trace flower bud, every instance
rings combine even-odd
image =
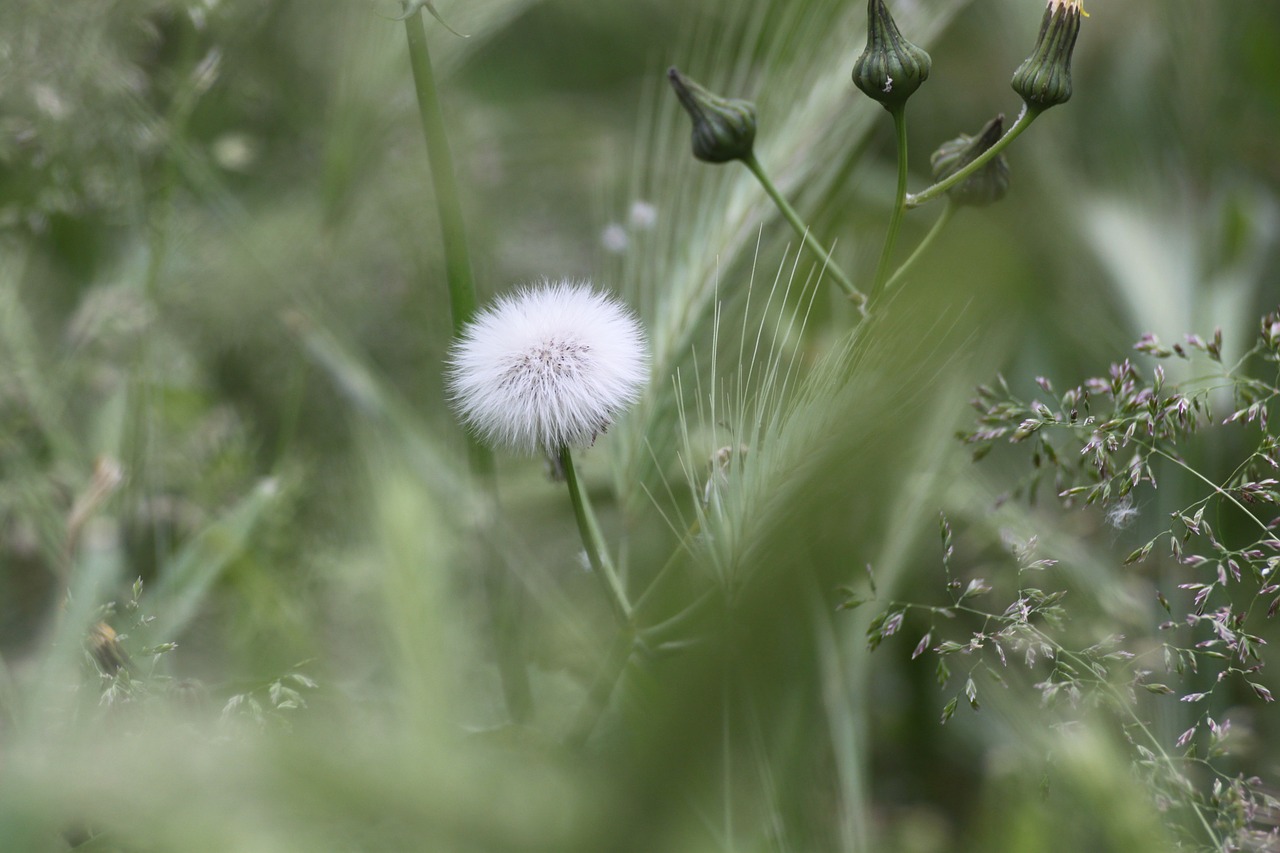
[[[931,67],[931,58],[927,52],[902,37],[883,0],[868,0],[868,31],[866,48],[854,64],[852,76],[855,85],[869,97],[890,109],[902,106],[928,77]]]
[[[1012,79],[1012,86],[1031,110],[1042,110],[1068,101],[1072,93],[1070,70],[1072,54],[1079,31],[1082,12],[1082,0],[1048,0],[1036,45],[1032,53],[1017,70]]]
[[[931,157],[934,180],[940,182],[966,167],[995,144],[1003,135],[1003,115],[998,115],[986,124],[976,137],[964,134],[943,144]],[[1005,155],[1001,152],[967,178],[947,191],[949,196],[957,205],[984,206],[1000,200],[1006,194],[1009,184],[1009,168]]]
[[[692,149],[695,157],[706,162],[721,163],[752,156],[756,129],[756,112],[754,104],[744,100],[722,98],[712,93],[671,67],[668,71],[668,77],[682,105],[692,118]]]

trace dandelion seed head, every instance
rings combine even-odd
[[[586,446],[607,429],[614,417],[637,399],[648,377],[647,345],[638,321],[623,304],[581,282],[543,282],[502,298],[475,318],[455,344],[449,358],[448,381],[450,396],[461,419],[487,443],[519,452],[557,454],[560,448]]]

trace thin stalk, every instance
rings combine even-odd
[[[912,253],[885,283],[884,288],[886,292],[892,289],[906,272],[924,253],[936,237],[943,229],[953,216],[957,208],[949,198],[941,214],[929,231]]]
[[[1146,723],[1132,708],[1127,701],[1127,697],[1112,685],[1107,685],[1114,701],[1124,707],[1130,719],[1142,732],[1151,747],[1172,774],[1177,775],[1175,762]],[[1221,839],[1201,807],[1192,796],[1186,800],[1215,850],[1224,849]],[[1083,665],[1088,666],[1090,661],[1077,659]]]
[[[831,276],[849,299],[858,305],[861,312],[865,315],[866,296],[859,291],[822,246],[812,235],[809,229],[769,178],[753,153],[741,160],[757,179],[806,247],[821,259]]]
[[[734,840],[733,783],[734,775],[730,712],[730,680],[731,662],[728,658],[729,654],[726,647],[726,657],[721,675],[721,745],[723,816],[724,821],[723,834],[727,848],[731,853],[737,849]]]
[[[191,67],[189,75],[175,94],[164,121],[165,146],[159,168],[159,183],[148,218],[147,262],[142,282],[143,296],[149,305],[158,305],[162,280],[169,256],[174,212],[174,198],[179,182],[183,146],[191,117],[201,97],[212,81],[214,67],[196,61],[196,45],[189,35],[179,43],[180,63]],[[125,482],[126,500],[133,505],[144,501],[151,478],[149,468],[150,450],[158,438],[154,433],[154,384],[148,367],[153,349],[152,335],[141,335],[138,339],[134,369],[125,388],[125,418],[122,448],[124,468],[128,475]],[[164,563],[172,544],[157,533],[150,542],[157,565]]]
[[[666,638],[679,635],[707,610],[708,606],[716,602],[715,594],[717,590],[713,588],[708,590],[675,615],[666,619],[662,622],[640,630],[639,637],[648,647],[657,647],[671,641]]]
[[[1130,697],[1110,683],[1100,679],[1099,683],[1111,696],[1114,703],[1146,737],[1150,748],[1157,754],[1168,770],[1176,779],[1178,775],[1175,760],[1169,754],[1144,720],[1134,710]],[[1057,642],[1038,628],[1031,628],[1041,641],[1056,648],[1056,657],[1067,657],[1084,671],[1089,671],[1093,667],[1093,662],[1077,653],[1066,650]],[[1222,849],[1222,842],[1209,819],[1194,798],[1188,798],[1187,802],[1216,850]]]
[[[453,333],[456,338],[476,313],[478,303],[469,253],[464,219],[445,122],[430,58],[425,28],[420,5],[408,11],[404,22],[422,129],[425,137],[441,228]],[[491,551],[484,574],[484,583],[494,628],[498,667],[508,711],[514,721],[523,722],[532,716],[532,695],[520,645],[518,628],[521,620],[521,602],[514,596],[508,574]],[[466,438],[469,467],[495,509],[498,503],[496,468],[491,451],[468,432]],[[491,524],[495,513],[485,513],[483,524]],[[492,540],[478,529],[478,538],[483,542]]]
[[[585,490],[577,474],[570,449],[566,446],[561,448],[559,458],[563,470],[581,537],[593,575],[599,579],[606,596],[620,623],[629,628],[632,624],[632,610],[623,587],[610,558],[598,523]]]
[[[892,252],[905,210],[908,161],[905,105],[900,104],[889,109],[893,118],[897,148],[897,187],[890,222],[873,281],[872,298],[876,297],[884,287],[888,274],[888,268]]]
[[[574,749],[586,743],[605,708],[630,658],[634,637],[633,629],[626,625],[619,632],[610,648],[603,666],[589,689],[588,694],[579,712],[572,731],[567,739],[567,745]]]
[[[421,122],[428,149],[430,169],[439,212],[454,334],[460,333],[476,311],[477,301],[462,209],[447,132],[430,59],[425,29],[420,9],[416,9],[404,21]]]
[[[1151,453],[1158,455],[1178,466],[1210,487],[1220,497],[1229,502],[1252,520],[1262,531],[1264,535],[1269,534],[1270,530],[1267,525],[1234,496],[1223,488],[1180,459],[1156,447],[1149,445],[1145,445]]]
[[[905,202],[906,208],[914,208],[932,200],[969,177],[988,163],[1013,141],[1038,117],[1042,110],[1024,107],[1016,121],[1000,139],[971,163],[954,174],[919,193],[907,195]]]
[[[656,600],[657,593],[665,582],[673,573],[683,552],[689,550],[689,544],[700,528],[700,523],[696,518],[692,523],[679,544],[673,551],[667,561],[649,583],[637,600],[633,608],[633,613],[638,617],[644,614],[650,604]]]

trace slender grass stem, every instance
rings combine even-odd
[[[1157,447],[1147,445],[1150,452],[1161,457],[1178,466],[1210,487],[1219,496],[1233,505],[1242,512],[1267,535],[1270,531],[1266,524],[1262,521],[1239,500],[1222,487],[1183,461]]]
[[[691,542],[700,530],[700,522],[696,518],[689,527],[680,543],[672,552],[668,559],[642,592],[634,605],[633,612],[637,618],[642,616],[649,606],[656,598],[658,591],[672,575],[681,555],[689,550]]]
[[[629,629],[632,624],[632,609],[620,580],[609,556],[600,527],[592,509],[588,496],[577,474],[570,449],[566,446],[561,448],[559,458],[565,477],[582,541],[594,576],[600,580],[606,596],[620,623]]]
[[[816,239],[805,224],[769,178],[756,157],[752,154],[741,160],[757,179],[806,247],[821,259],[832,278],[850,300],[856,304],[865,317],[866,296],[857,289],[846,275]]]
[[[150,305],[158,305],[161,283],[169,258],[175,205],[174,197],[179,185],[184,142],[191,117],[210,78],[202,72],[205,68],[196,61],[195,42],[189,36],[180,40],[181,64],[191,66],[189,76],[176,92],[163,121],[165,146],[159,166],[159,182],[148,218],[147,262],[142,282],[143,296]],[[154,413],[154,386],[148,366],[153,348],[153,335],[140,335],[138,340],[133,371],[126,386],[125,425],[121,449],[127,477],[125,484],[127,501],[140,505],[151,480],[150,460],[153,443],[157,441]],[[156,535],[151,543],[157,565],[163,563],[172,544]]]
[[[1175,758],[1169,754],[1159,739],[1133,707],[1132,697],[1102,677],[1097,677],[1096,684],[1110,696],[1114,708],[1142,732],[1153,754],[1157,756],[1173,779],[1181,778]],[[1044,631],[1028,623],[1022,623],[1022,627],[1031,633],[1037,641],[1054,649],[1054,659],[1059,660],[1069,660],[1082,672],[1095,672],[1095,661],[1068,649]],[[936,615],[945,615],[949,618],[956,610],[984,618],[983,632],[987,632],[989,623],[1009,624],[1011,620],[1006,616],[999,616],[971,607],[958,604],[950,608],[939,608],[935,606],[908,604],[904,607],[919,609]],[[1214,850],[1222,849],[1222,841],[1204,810],[1190,791],[1185,791],[1188,795],[1185,800],[1210,841]]]
[[[875,274],[871,296],[873,300],[885,287],[892,252],[905,210],[908,161],[906,120],[904,103],[890,108],[894,124],[897,153],[897,183],[895,197],[890,222]]]
[[[409,55],[441,227],[453,333],[456,337],[476,313],[478,303],[467,241],[465,223],[445,122],[430,58],[424,23],[419,6],[410,10],[404,19]],[[494,627],[498,667],[508,711],[514,721],[523,722],[532,716],[532,695],[520,647],[519,633],[522,611],[504,567],[491,551],[484,572],[484,583]],[[469,467],[496,511],[498,502],[496,468],[492,452],[468,432],[466,436]],[[496,512],[487,512],[480,525],[491,524]],[[481,530],[476,530],[481,541],[492,540]]]
[[[956,211],[956,206],[949,198],[941,214],[928,232],[911,254],[884,284],[884,291],[888,292],[897,284],[904,275],[927,250],[936,237],[946,226]]]
[[[570,748],[578,748],[586,743],[609,702],[611,696],[630,658],[634,639],[634,630],[629,625],[623,627],[615,637],[601,669],[592,683],[566,743]]]
[[[1117,705],[1124,708],[1131,722],[1142,732],[1148,743],[1174,778],[1179,776],[1174,759],[1169,754],[1147,724],[1132,708],[1124,694],[1112,685],[1107,684],[1107,688]],[[1192,795],[1185,799],[1215,850],[1224,849],[1222,842],[1209,819]],[[1073,655],[1081,663],[1086,665],[1089,663]]]
[[[968,165],[947,178],[933,185],[919,193],[906,195],[905,208],[913,208],[929,202],[969,177],[987,164],[1024,131],[1039,115],[1044,110],[1028,108],[1024,108],[1013,125],[1009,129],[998,141]]]
[[[477,301],[464,220],[449,141],[430,58],[424,23],[419,8],[404,20],[421,124],[427,144],[429,164],[439,212],[454,334],[458,334],[476,312]]]
[[[659,623],[640,630],[639,635],[646,645],[656,647],[671,641],[667,638],[677,636],[683,632],[698,618],[705,614],[709,606],[716,602],[715,594],[717,590],[713,588],[708,590],[685,607],[677,614]]]

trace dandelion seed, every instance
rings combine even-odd
[[[1105,517],[1108,524],[1118,530],[1126,529],[1132,525],[1141,512],[1133,504],[1132,500],[1126,496],[1107,510]]]
[[[627,250],[629,243],[629,237],[627,231],[621,224],[611,223],[604,228],[600,235],[601,244],[605,250],[613,254],[621,254]]]
[[[653,204],[643,200],[634,200],[630,207],[628,222],[634,228],[640,230],[650,230],[657,224],[657,209]]]
[[[31,94],[39,110],[55,121],[59,121],[65,118],[70,114],[71,110],[66,101],[53,87],[40,83],[31,86]]]
[[[636,400],[647,379],[648,353],[643,331],[630,311],[613,297],[597,292],[586,284],[566,280],[529,287],[503,298],[475,318],[455,344],[449,358],[448,389],[459,417],[488,443],[523,453],[544,452],[553,456],[563,447],[587,446],[608,427],[616,415]]]

